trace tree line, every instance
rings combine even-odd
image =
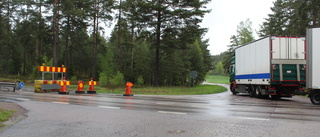
[[[208,40],[203,40],[203,36],[208,29],[199,26],[204,15],[211,11],[204,6],[211,0],[99,0],[2,0],[0,4],[0,69],[1,75],[5,77],[18,74],[32,78],[39,78],[38,66],[45,62],[47,66],[57,66],[65,65],[68,69],[67,78],[78,79],[88,79],[92,77],[103,85],[112,85],[123,84],[125,80],[135,83],[158,86],[165,85],[171,86],[178,85],[188,85],[191,81],[189,75],[190,71],[194,70],[198,71],[197,83],[202,82],[206,74],[212,67],[212,61],[208,48]],[[105,27],[112,26],[112,22],[116,22],[112,31],[109,37],[105,37]]]
[[[275,4],[271,8],[272,13],[268,15],[268,16],[262,24],[259,33],[260,36],[275,35],[282,35],[301,36],[305,36],[306,34],[306,27],[314,26],[318,26],[320,22],[320,1],[318,0],[277,0],[272,4]]]
[[[265,20],[260,26],[260,30],[256,31],[261,38],[262,37],[273,35],[280,36],[306,36],[306,27],[319,26],[320,24],[320,0],[277,0],[273,2],[273,7],[270,8],[272,12],[271,14],[268,14],[268,16]],[[251,27],[251,22],[248,18],[248,20],[240,22],[237,29],[237,34],[230,36],[230,41],[231,45],[228,45],[229,49],[226,54],[227,54],[223,62],[225,71],[227,73],[230,66],[231,59],[234,55],[233,48],[254,41],[255,39],[253,35],[254,32]]]

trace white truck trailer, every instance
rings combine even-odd
[[[233,94],[242,93],[249,93],[249,97],[261,97],[265,98],[271,96],[272,98],[289,97],[299,94],[303,94],[303,88],[305,87],[306,77],[306,42],[304,37],[273,36],[269,36],[236,48],[235,49],[235,56],[231,62],[230,85],[230,89]]]
[[[316,105],[320,105],[320,28],[318,27],[314,27],[312,28],[307,28],[307,53],[307,87],[309,90],[309,96],[312,103]]]

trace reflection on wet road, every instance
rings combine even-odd
[[[72,105],[78,105],[98,107],[108,109],[121,109],[145,111],[150,111],[158,113],[174,114],[179,115],[202,115],[220,117],[233,117],[241,119],[246,119],[266,121],[273,119],[286,119],[291,120],[314,121],[320,121],[320,113],[319,106],[312,105],[307,98],[301,97],[296,97],[289,99],[274,100],[270,99],[261,99],[251,98],[246,95],[233,95],[229,92],[210,95],[188,95],[166,96],[139,95],[135,95],[131,97],[127,97],[116,94],[74,94],[72,91],[70,95],[60,95],[56,93],[46,93],[20,92],[0,92],[0,99],[3,100],[28,101],[32,101],[49,102],[57,104]]]

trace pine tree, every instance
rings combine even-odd
[[[274,2],[274,7],[269,8],[271,9],[273,13],[272,14],[268,14],[268,18],[264,19],[267,20],[261,24],[263,25],[260,25],[261,28],[259,32],[259,36],[262,37],[272,35],[287,35],[286,29],[288,21],[288,9],[287,7],[288,3],[283,0],[278,0]]]
[[[319,17],[318,17],[320,13],[320,1],[316,0],[277,0],[274,4],[274,5],[271,9],[273,13],[268,15],[268,18],[264,19],[267,20],[261,25],[261,29],[259,33],[260,36],[277,35],[287,35],[300,36],[304,36],[306,32],[305,28],[307,27],[314,26],[318,25],[320,21]]]
[[[203,1],[197,0],[192,1],[186,0],[179,1],[171,0],[166,1],[164,0],[159,0],[151,1],[139,0],[138,5],[139,9],[137,11],[141,14],[138,16],[139,22],[145,23],[145,27],[151,28],[155,32],[154,45],[155,49],[154,78],[154,86],[159,86],[160,78],[159,79],[160,73],[160,49],[162,49],[162,39],[161,37],[165,30],[168,31],[177,32],[179,29],[187,27],[193,28],[194,27],[198,28],[198,24],[202,20],[198,17],[203,17],[203,15],[209,11],[203,9],[204,5],[208,3],[211,0],[201,0]]]
[[[241,21],[237,27],[237,34],[231,36],[230,41],[231,45],[230,45],[228,50],[228,54],[224,61],[223,62],[225,71],[227,72],[230,66],[231,60],[234,55],[234,48],[238,46],[246,44],[251,42],[255,40],[254,39],[253,32],[251,26],[252,24],[249,18],[245,22]]]

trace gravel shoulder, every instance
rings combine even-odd
[[[10,110],[14,111],[14,113],[12,117],[7,121],[3,123],[5,126],[0,128],[0,131],[4,131],[2,130],[6,129],[22,120],[27,117],[27,113],[28,111],[16,103],[12,102],[4,102],[0,101],[0,108],[2,108],[6,110]]]

